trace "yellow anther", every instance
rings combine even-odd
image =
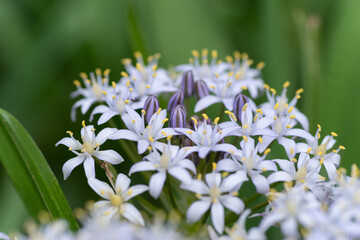
[[[322,177],[317,178],[320,180],[325,180],[327,178],[320,176]]]
[[[291,115],[290,118],[290,119],[294,119],[296,116],[295,115]]]
[[[338,147],[342,150],[345,150],[345,147],[344,146],[340,146]]]
[[[132,193],[133,192],[132,189],[129,189],[127,194],[129,197]]]
[[[218,125],[218,123],[220,119],[220,117],[216,117],[214,121],[215,126],[217,123]]]
[[[102,94],[106,95],[108,94],[104,91],[101,91]]]
[[[226,56],[225,58],[227,62],[232,63],[233,63],[233,58],[230,56]]]
[[[205,130],[203,130],[203,134],[207,134],[207,131]]]
[[[212,168],[214,172],[215,171],[217,167],[217,165],[214,161],[212,164]]]
[[[157,73],[154,73],[152,76],[152,78],[155,78],[157,75]]]
[[[296,158],[292,158],[291,161],[296,163],[297,161],[297,159]]]
[[[161,130],[161,134],[164,134],[162,135],[167,136],[166,132],[162,131]]]
[[[142,54],[138,51],[134,52],[135,59],[136,58],[141,58],[142,56]]]
[[[136,77],[132,76],[131,78],[132,78],[135,83],[136,81]]]
[[[248,139],[246,135],[243,135],[242,137],[246,143],[248,140]]]
[[[127,80],[126,85],[126,87],[129,87],[130,85],[130,80]]]
[[[310,146],[307,151],[307,153],[309,153],[313,150],[312,149]]]
[[[259,115],[257,113],[254,118],[254,122],[258,119]]]
[[[131,59],[129,58],[125,58],[121,60],[121,63],[125,65],[131,64]]]
[[[237,119],[235,115],[235,114],[230,111],[226,110],[224,113],[229,115],[234,121],[237,121]]]
[[[262,168],[263,173],[264,172],[267,172],[267,169],[266,168]]]
[[[230,174],[228,172],[224,172],[221,174],[224,179],[226,177]]]
[[[92,129],[91,130],[91,131],[95,131],[97,129],[94,128]]]
[[[160,53],[156,53],[155,52],[154,57],[157,59],[161,58],[161,54]]]
[[[264,86],[264,89],[265,87],[268,91],[270,88],[271,87],[267,84],[262,85]]]
[[[217,50],[212,50],[211,52],[212,58],[217,58],[218,54]]]
[[[331,132],[331,135],[335,137],[339,136],[334,132]]]
[[[103,78],[102,81],[102,83],[106,83],[108,79],[107,78]]]
[[[130,121],[135,124],[135,120],[133,119]]]
[[[261,144],[263,141],[262,137],[260,136],[259,135],[258,139]]]
[[[159,108],[156,113],[158,114],[156,115],[159,115],[162,109],[160,108]]]
[[[293,106],[289,108],[288,113],[291,113],[294,107]]]
[[[269,154],[271,151],[270,147],[269,149],[268,147],[264,152],[265,155]]]
[[[210,86],[209,87],[209,88],[214,89],[216,88],[214,87],[216,86],[212,85]]]
[[[111,71],[109,68],[107,69],[105,69],[103,73],[104,76],[110,75],[109,74]]]
[[[150,146],[146,149],[148,149],[148,151],[152,151],[152,147]]]
[[[136,69],[140,71],[142,70],[142,67],[140,63],[138,63],[140,62],[136,63]]]
[[[317,124],[317,126],[319,130],[319,133],[321,131],[321,127],[320,124]]]
[[[91,81],[88,79],[87,79],[84,81],[88,84],[91,84]]]
[[[200,173],[199,172],[196,178],[197,180],[201,180],[202,178],[202,174]]]
[[[301,88],[296,91],[296,95],[299,95],[305,91],[303,90],[305,89]]]
[[[318,152],[318,155],[321,156],[323,154],[320,150],[320,152]]]
[[[241,55],[239,51],[234,51],[233,54],[236,59],[240,59],[241,57]]]
[[[286,128],[290,129],[291,127],[291,125],[286,125]]]
[[[234,150],[229,150],[230,153],[233,154],[235,153]]]
[[[222,134],[223,132],[223,130],[221,130],[220,129],[219,134]]]
[[[251,59],[246,62],[249,66],[253,64],[255,62]]]
[[[192,134],[192,132],[193,131],[189,130],[185,133],[190,134]]]
[[[294,153],[294,149],[290,147],[290,153],[293,154]]]
[[[297,98],[295,99],[300,99],[302,97],[299,95],[294,96]]]
[[[164,124],[170,119],[166,118],[162,121],[162,124]]]
[[[249,89],[245,86],[242,86],[241,88],[242,90],[246,90]]]
[[[126,72],[122,71],[121,73],[121,77],[122,76],[127,78],[128,76],[128,74]]]
[[[199,200],[202,196],[202,195],[198,193],[196,193],[195,195]]]
[[[291,82],[287,81],[283,84],[283,88],[285,88],[289,87],[290,83]]]
[[[74,80],[73,83],[75,85],[79,87],[80,85],[81,87],[81,84],[78,80]]]
[[[245,162],[246,160],[245,156],[244,158],[243,156],[241,159],[242,162]]]
[[[100,191],[102,195],[106,195],[105,194],[104,190],[102,190]]]
[[[198,58],[199,56],[199,52],[196,50],[192,50],[191,53],[195,58]]]
[[[243,125],[243,129],[247,129],[249,127],[247,125]]]
[[[259,62],[257,65],[257,69],[261,70],[262,69],[265,67],[265,63],[263,62]]]
[[[260,108],[256,110],[256,113],[262,112],[263,109]]]
[[[131,101],[128,100],[123,101],[126,103],[124,104],[127,104]]]
[[[274,88],[270,88],[269,91],[271,91],[275,96],[276,94],[276,90]]]
[[[228,89],[232,84],[232,82],[228,82],[226,86]]]
[[[196,126],[198,124],[197,120],[193,117],[190,118],[193,120],[193,121]]]
[[[321,136],[320,133],[317,133],[318,137],[319,140]]]
[[[208,116],[204,113],[202,115],[205,120],[208,120]]]
[[[169,141],[170,141],[173,136],[174,135],[170,135],[166,138],[168,142]]]
[[[132,92],[133,90],[133,88],[131,88],[130,87],[129,92]]]
[[[67,150],[72,151],[72,147],[68,147],[70,148]]]
[[[338,153],[338,151],[336,150],[332,150],[333,153]]]
[[[151,142],[154,142],[154,140],[152,136],[148,136],[148,140]]]
[[[203,50],[202,48],[202,53],[201,53],[203,57],[206,57],[208,54],[208,49],[204,48]]]
[[[79,75],[81,78],[86,79],[88,78],[87,74],[83,72],[82,71]]]
[[[73,132],[69,131],[66,131],[66,133],[67,133],[71,136],[73,136]]]
[[[277,120],[277,117],[275,116],[272,117],[274,118],[272,119]]]
[[[235,73],[231,71],[231,72],[228,73],[228,77],[230,77]]]
[[[231,194],[234,196],[238,196],[240,194],[237,192],[232,192]]]
[[[248,105],[248,103],[247,103],[243,106],[242,110],[243,112],[247,109]]]
[[[238,71],[235,75],[235,79],[240,79],[241,75],[242,77],[242,72]]]
[[[85,127],[86,127],[85,122],[85,120],[82,121],[82,126]]]
[[[116,86],[116,84],[113,80],[112,82],[112,86],[115,90]]]
[[[276,103],[274,107],[275,111],[279,106],[279,103]]]
[[[322,165],[325,159],[323,157],[320,161],[320,165]]]
[[[217,73],[213,74],[215,75],[215,77],[219,78],[219,74]]]
[[[152,71],[156,72],[154,71],[156,71],[158,66],[156,65],[155,64],[152,68]]]

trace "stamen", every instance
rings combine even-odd
[[[167,136],[166,132],[162,131],[161,130],[161,134],[164,134],[162,135]]]
[[[325,159],[323,157],[320,161],[320,165],[322,165]]]
[[[197,180],[201,180],[202,178],[202,174],[200,173],[199,172],[196,178]]]
[[[156,71],[158,66],[156,65],[155,64],[152,68],[152,71],[155,72]]]
[[[246,143],[248,140],[248,139],[246,135],[243,135],[242,137]]]
[[[249,103],[247,103],[243,106],[242,111],[245,112],[246,108],[247,110],[248,104]]]
[[[121,73],[121,77],[122,76],[127,78],[128,76],[128,74],[126,72],[122,71]]]
[[[339,136],[334,132],[331,132],[331,135],[335,137]]]
[[[125,100],[124,103],[126,104],[130,102],[129,100]]]
[[[108,94],[104,91],[102,91],[100,92],[106,96]]]
[[[142,109],[141,112],[144,116],[146,113],[146,111]]]
[[[245,86],[242,86],[241,88],[242,90],[246,90],[249,89]]]
[[[185,133],[190,134],[192,134],[192,132],[193,131],[189,130]]]
[[[321,132],[321,128],[320,124],[317,124],[317,125],[319,132]]]
[[[214,124],[217,125],[220,119],[220,117],[216,117],[214,121]]]
[[[205,120],[208,120],[208,118],[207,114],[203,113],[202,115]]]
[[[260,62],[258,63],[256,68],[260,70],[264,68],[265,67],[265,63],[264,62]]]
[[[287,81],[283,84],[283,88],[285,88],[289,87],[290,83],[291,82]]]
[[[342,150],[345,150],[345,147],[344,146],[340,146],[338,147]]]
[[[268,91],[270,88],[271,87],[267,84],[262,85],[264,86],[264,89],[265,87]]]
[[[233,54],[235,58],[236,59],[240,59],[241,57],[241,55],[239,51],[234,51]]]
[[[258,139],[261,144],[263,141],[262,137],[260,135]]]
[[[307,151],[307,153],[310,153],[312,149],[310,146]]]
[[[196,50],[192,50],[191,53],[195,58],[198,58],[199,56],[199,52]]]
[[[269,154],[271,151],[270,147],[269,149],[268,147],[264,152],[265,155]]]
[[[79,87],[81,86],[81,84],[78,80],[74,80],[73,83],[75,85]]]
[[[152,136],[149,136],[148,139],[150,142],[154,142],[154,140]]]
[[[211,54],[212,56],[212,58],[216,59],[218,55],[218,54],[217,50],[212,50]]]
[[[217,167],[217,165],[214,161],[212,164],[212,168],[214,172],[215,171]]]
[[[275,111],[279,106],[279,103],[276,103],[274,107]]]
[[[152,147],[150,145],[148,148],[148,151],[152,151]]]
[[[83,72],[82,71],[79,75],[81,78],[86,79],[88,78],[87,74]]]
[[[190,118],[193,120],[193,121],[196,126],[198,124],[197,120],[193,117]]]
[[[106,76],[109,75],[109,74],[111,71],[109,68],[107,69],[105,69],[103,73],[105,77]]]
[[[162,109],[160,107],[157,111],[157,115],[159,115]]]
[[[164,124],[170,119],[166,118],[162,121],[162,124]]]
[[[228,172],[224,172],[221,174],[224,179],[226,177],[230,174]]]
[[[288,113],[291,113],[294,107],[293,106],[289,108]]]
[[[85,122],[85,120],[82,121],[82,126],[85,127],[86,127]]]
[[[115,90],[116,86],[116,84],[113,80],[112,82],[112,86]]]
[[[174,135],[170,135],[166,138],[168,142],[169,141],[170,141],[173,136]]]
[[[66,133],[67,133],[71,136],[73,136],[73,132],[69,131],[66,131]]]

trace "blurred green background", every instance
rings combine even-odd
[[[354,0],[333,1],[329,0],[273,0],[220,1],[212,0],[188,0],[184,1],[166,0],[143,1],[93,0],[0,0],[0,106],[15,115],[35,139],[57,176],[72,207],[82,207],[85,200],[94,197],[86,183],[82,168],[75,169],[73,174],[65,183],[61,173],[62,164],[73,155],[63,147],[55,148],[55,143],[66,135],[65,130],[73,130],[78,135],[81,118],[75,123],[70,122],[70,109],[74,102],[68,96],[75,88],[72,83],[81,71],[90,72],[97,67],[111,69],[110,79],[118,80],[123,69],[120,59],[131,56],[138,49],[146,55],[158,52],[162,54],[160,65],[165,68],[187,61],[192,49],[217,49],[221,58],[237,50],[248,53],[255,62],[265,61],[264,80],[278,91],[286,80],[291,82],[289,95],[302,86],[305,90],[299,105],[309,118],[313,133],[318,122],[323,126],[323,135],[334,131],[338,133],[338,143],[348,148],[342,152],[342,165],[348,169],[352,163],[359,161],[355,151],[360,143],[359,139],[360,69],[359,65],[360,53],[360,1]],[[0,165],[0,231],[10,232],[20,228],[27,216],[26,211]]]

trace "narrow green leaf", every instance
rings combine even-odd
[[[33,217],[37,217],[38,213],[44,210],[48,212],[52,219],[62,218],[68,220],[70,227],[74,230],[78,228],[77,223],[58,183],[45,158],[31,137],[19,122],[10,114],[4,110],[0,108],[0,161],[4,167],[29,212]]]

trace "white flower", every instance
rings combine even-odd
[[[245,224],[247,219],[251,211],[252,210],[246,209],[240,216],[237,222],[234,224],[232,228],[225,228],[225,231],[227,235],[219,236],[215,233],[213,229],[209,226],[208,229],[210,237],[211,240],[259,240],[263,240],[267,239],[266,236],[262,230],[256,227],[251,228],[247,232]]]
[[[7,240],[11,239],[5,234],[1,232],[0,233],[0,239]]]
[[[78,96],[82,96],[83,98],[77,101],[73,106],[71,110],[71,118],[74,122],[76,118],[76,109],[81,106],[81,113],[84,115],[95,102],[100,102],[105,101],[105,95],[101,92],[110,90],[110,88],[108,83],[109,79],[109,74],[110,70],[108,69],[104,71],[104,79],[102,76],[100,69],[95,69],[96,75],[91,71],[89,80],[86,73],[80,73],[81,78],[82,78],[85,85],[85,89],[81,87],[81,83],[77,80],[73,81],[77,88],[77,90],[72,93],[70,97],[74,98]]]
[[[195,174],[196,174],[196,170],[195,166],[192,161],[191,161],[185,157],[193,152],[190,148],[183,148],[179,150],[171,147],[168,145],[164,147],[161,156],[158,151],[154,151],[148,155],[144,157],[144,161],[136,163],[130,168],[129,175],[136,172],[143,171],[158,171],[150,177],[149,188],[149,194],[155,198],[158,198],[160,195],[167,177],[168,173],[182,182],[188,183],[193,179],[187,170],[189,170]]]
[[[55,220],[57,221],[39,227],[34,223],[28,224],[27,227],[27,232],[28,236],[20,235],[15,237],[17,238],[14,239],[25,240],[58,240],[75,240],[75,238],[73,234],[68,228],[67,222],[64,220]],[[1,240],[1,235],[0,238]]]
[[[125,112],[125,106],[126,104],[133,108],[135,108],[134,107],[136,103],[131,102],[131,92],[127,89],[125,89],[121,88],[117,90],[116,88],[117,88],[116,84],[113,82],[113,88],[111,91],[107,92],[102,92],[107,96],[105,97],[106,105],[100,105],[96,107],[95,108],[91,114],[90,119],[90,121],[92,121],[95,114],[99,114],[100,113],[102,114],[98,121],[99,125],[104,123],[106,122],[113,117],[117,115],[118,115],[122,116]]]
[[[168,136],[169,135],[179,135],[171,128],[163,128],[164,124],[168,121],[166,109],[162,111],[160,107],[157,112],[153,114],[150,120],[148,125],[145,127],[144,117],[146,113],[145,111],[142,111],[142,116],[132,109],[126,105],[126,111],[127,113],[122,116],[122,119],[129,130],[123,129],[117,131],[108,138],[111,139],[125,139],[138,142],[137,148],[139,154],[143,154],[150,146],[150,149],[162,149],[165,144],[158,141],[160,139]]]
[[[135,52],[136,62],[135,66],[131,64],[131,59],[124,59],[123,62],[125,66],[127,73],[123,72],[122,73],[123,78],[119,81],[122,88],[127,88],[131,91],[134,104],[133,108],[138,109],[143,107],[144,103],[148,96],[153,95],[157,96],[159,94],[163,92],[174,92],[178,90],[176,87],[172,86],[172,80],[164,69],[158,69],[157,63],[160,56],[159,54],[149,57],[148,61],[148,65],[145,65],[142,55],[138,52]]]
[[[232,159],[224,159],[218,162],[217,171],[238,172],[235,174],[247,174],[251,179],[256,188],[257,192],[263,194],[267,193],[269,190],[269,182],[261,173],[269,171],[276,171],[277,169],[276,165],[272,161],[264,160],[266,156],[267,152],[262,156],[258,156],[258,147],[255,147],[255,141],[251,138],[246,138],[246,141],[241,142],[242,151],[239,150],[232,154]]]
[[[339,146],[339,148],[328,153],[326,152],[329,150],[335,145],[336,141],[334,137],[338,135],[332,131],[331,136],[325,136],[320,145],[318,143],[318,139],[320,139],[320,135],[321,127],[322,126],[318,125],[318,129],[315,135],[312,140],[307,140],[307,144],[303,143],[298,143],[300,151],[306,152],[310,154],[314,155],[313,161],[314,160],[320,165],[324,165],[328,174],[330,180],[335,180],[337,176],[336,169],[339,165],[340,161],[340,156],[338,152],[345,149],[343,146]]]
[[[126,202],[135,196],[136,196],[148,190],[148,187],[145,185],[136,185],[129,188],[131,180],[127,176],[123,174],[118,174],[115,185],[115,191],[106,183],[98,180],[94,178],[89,178],[88,183],[93,190],[100,196],[106,200],[97,201],[94,205],[94,210],[102,214],[109,219],[113,218],[117,218],[121,216],[125,218],[131,222],[137,224],[144,225],[144,221],[142,217],[140,212],[131,204]]]
[[[95,157],[102,161],[105,161],[111,164],[119,164],[125,160],[116,152],[112,150],[106,150],[100,151],[100,146],[108,139],[110,135],[114,133],[118,129],[112,128],[106,128],[99,132],[99,134],[95,137],[95,128],[91,125],[85,127],[85,121],[83,121],[83,128],[81,129],[81,133],[82,143],[81,143],[73,137],[73,133],[69,131],[67,132],[71,136],[61,139],[56,145],[62,144],[70,148],[68,149],[77,155],[77,156],[67,161],[64,165],[62,169],[64,175],[64,179],[68,178],[75,167],[84,162],[84,167],[87,178],[95,177],[95,162],[93,157]]]
[[[219,118],[214,120],[215,126],[213,127],[205,122],[208,118],[207,114],[203,114],[205,121],[198,126],[198,121],[194,118],[191,119],[194,121],[195,131],[187,128],[175,128],[176,131],[185,135],[197,146],[189,147],[194,151],[198,152],[199,158],[204,158],[210,151],[217,152],[219,151],[228,152],[234,151],[236,149],[233,145],[225,143],[220,143],[223,138],[229,135],[234,128],[228,128],[220,130],[217,125]]]
[[[203,80],[207,83],[211,82],[215,76],[215,74],[222,75],[230,68],[230,64],[219,61],[217,61],[217,57],[218,53],[216,50],[211,51],[211,59],[209,63],[208,56],[208,49],[203,49],[201,53],[201,57],[202,63],[200,63],[200,55],[198,51],[194,50],[192,51],[193,59],[191,58],[189,64],[185,64],[176,66],[176,71],[184,72],[192,70],[194,75],[194,80]],[[181,85],[180,84],[182,78],[181,74],[177,81],[177,85]]]
[[[260,224],[260,229],[264,230],[268,228],[276,223],[280,223],[280,228],[285,237],[289,239],[298,239],[299,235],[298,230],[300,225],[307,228],[310,228],[315,225],[316,221],[315,220],[318,215],[321,214],[321,207],[320,203],[312,192],[308,191],[304,191],[304,187],[299,186],[289,189],[289,186],[284,193],[276,193],[277,195],[273,201],[268,204],[267,210],[271,210],[266,213]]]
[[[211,217],[212,223],[216,231],[221,234],[224,229],[224,207],[232,211],[237,214],[240,214],[244,208],[244,204],[241,199],[237,197],[237,193],[242,183],[247,179],[246,175],[234,174],[228,176],[222,179],[221,173],[209,173],[205,175],[205,183],[201,180],[193,180],[193,182],[189,184],[183,184],[182,187],[187,190],[195,192],[199,200],[192,203],[187,212],[187,220],[190,222],[197,222],[203,214],[211,208]]]
[[[309,130],[309,123],[307,117],[296,108],[295,106],[297,102],[300,98],[300,94],[304,91],[301,89],[297,90],[294,98],[289,102],[286,96],[287,88],[290,84],[288,81],[283,84],[283,90],[280,96],[276,96],[276,90],[272,88],[265,84],[266,92],[269,102],[265,103],[261,105],[266,116],[272,117],[277,116],[277,117],[281,114],[286,116],[291,114],[297,122],[299,122],[302,127],[307,131]],[[272,92],[272,94],[269,93]]]

